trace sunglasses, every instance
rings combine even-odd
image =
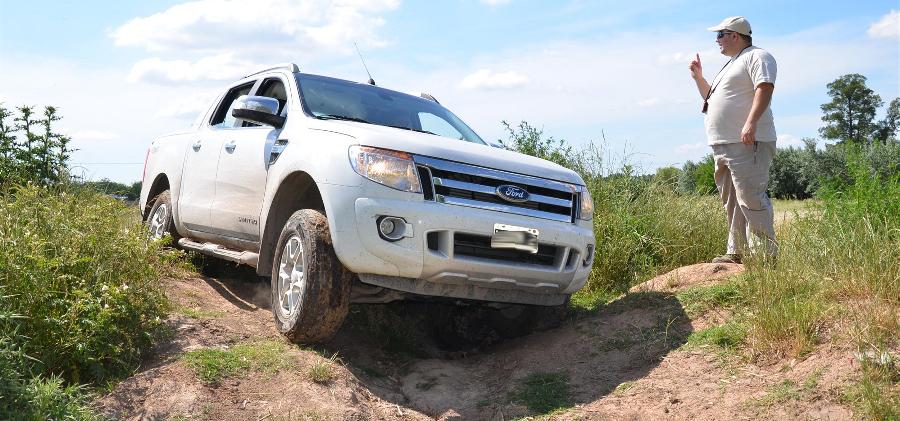
[[[723,31],[718,31],[716,37],[716,39],[720,39],[726,35],[734,33],[735,32]]]

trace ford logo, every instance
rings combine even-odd
[[[524,189],[517,186],[511,185],[501,185],[496,188],[496,194],[503,199],[510,202],[519,203],[528,201],[530,196],[528,192]]]

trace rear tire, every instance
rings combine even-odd
[[[340,327],[348,312],[350,296],[352,273],[343,266],[335,254],[329,231],[327,218],[318,210],[303,209],[294,213],[288,220],[279,237],[274,255],[271,280],[272,286],[272,308],[277,329],[294,343],[311,343],[324,341],[332,336]]]
[[[149,233],[152,240],[157,240],[169,235],[172,240],[172,246],[177,246],[177,242],[181,237],[174,227],[174,209],[171,199],[171,194],[169,190],[165,190],[153,199],[153,204],[148,215],[146,222]]]

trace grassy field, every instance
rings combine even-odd
[[[803,215],[813,208],[817,201],[812,199],[806,200],[793,200],[773,199],[772,202],[775,214],[774,218],[776,226],[777,227],[790,222],[799,215]]]

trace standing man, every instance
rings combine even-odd
[[[691,76],[695,80],[700,96],[704,99],[703,106],[708,143],[712,147],[715,165],[715,181],[725,209],[729,232],[726,254],[713,259],[713,263],[740,263],[746,254],[759,251],[764,252],[767,259],[773,259],[777,253],[777,245],[775,241],[773,209],[766,192],[770,168],[776,149],[776,134],[770,105],[777,71],[776,62],[770,53],[752,45],[751,26],[744,17],[730,17],[708,30],[716,32],[716,41],[722,54],[731,58],[709,84],[703,76],[699,55],[690,63]]]

